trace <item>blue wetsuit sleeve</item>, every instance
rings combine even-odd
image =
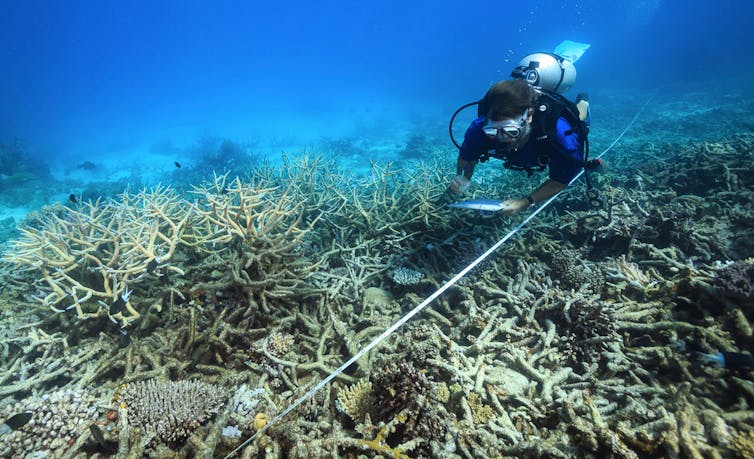
[[[576,177],[583,168],[583,147],[575,132],[569,132],[572,128],[571,124],[565,119],[561,117],[557,123],[557,143],[564,154],[552,154],[549,167],[549,178],[562,183],[567,184]]]
[[[470,124],[465,133],[463,142],[458,156],[463,160],[472,162],[478,160],[481,156],[492,148],[492,142],[484,133],[483,128],[487,121],[486,117],[479,117]]]

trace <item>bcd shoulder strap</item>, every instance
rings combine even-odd
[[[547,156],[547,152],[553,150],[567,158],[571,158],[557,142],[557,125],[559,118],[564,117],[572,127],[566,134],[576,133],[583,148],[588,135],[588,125],[580,119],[576,105],[561,95],[551,91],[542,90],[534,106],[533,127],[532,135],[536,143],[537,150],[543,155]]]

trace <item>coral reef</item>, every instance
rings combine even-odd
[[[598,283],[604,279],[604,277],[601,272],[580,261],[582,256],[576,250],[565,248],[556,251],[551,254],[551,261],[549,265],[553,272],[553,276],[559,280],[564,289],[579,289],[583,286]]]
[[[25,269],[31,268],[39,271],[39,293],[34,297],[38,302],[56,312],[74,310],[81,319],[105,316],[125,326],[141,315],[132,305],[130,296],[134,288],[161,265],[169,261],[182,237],[183,229],[191,214],[179,201],[173,190],[159,188],[133,195],[124,192],[119,201],[97,202],[86,202],[81,209],[64,208],[62,214],[50,213],[42,222],[41,228],[21,227],[22,237],[6,255],[6,260]],[[171,267],[180,273],[180,269]]]
[[[672,145],[636,144],[633,158],[618,157],[617,166],[599,178],[605,200],[603,207],[589,208],[580,189],[564,194],[556,204],[422,312],[284,418],[272,423],[276,416],[509,230],[510,219],[448,210],[443,171],[452,169],[449,158],[430,157],[410,171],[375,163],[365,177],[348,177],[333,163],[317,157],[287,158],[281,168],[257,167],[247,181],[219,175],[183,196],[168,188],[123,195],[121,199],[43,213],[26,231],[3,267],[5,281],[0,288],[5,326],[0,336],[0,394],[8,398],[7,407],[62,390],[81,391],[94,387],[116,394],[117,413],[102,435],[123,454],[207,458],[225,455],[255,432],[261,433],[241,451],[241,457],[722,457],[747,455],[754,404],[749,373],[703,364],[698,353],[745,352],[754,344],[751,278],[753,169],[739,157],[754,152],[754,135],[742,135],[714,142]],[[525,178],[500,171],[481,176],[470,190],[472,197],[501,195],[513,188],[532,186]],[[67,454],[105,453],[72,417],[75,429]],[[139,318],[124,305],[119,317],[112,308],[120,300],[131,305]],[[104,422],[99,411],[87,423]]]
[[[735,453],[737,457],[744,459],[754,459],[754,432],[748,429],[748,431],[737,434],[733,439],[731,443],[731,448]]]
[[[620,352],[622,340],[618,330],[618,324],[616,320],[616,309],[614,305],[602,302],[595,296],[588,297],[576,296],[566,301],[560,310],[563,315],[559,322],[566,324],[560,334],[560,340],[562,344],[562,354],[570,366],[588,366],[594,363],[605,366],[612,362],[615,354]]]

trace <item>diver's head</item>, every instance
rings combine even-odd
[[[572,62],[562,57],[555,54],[541,52],[526,55],[518,64],[511,73],[512,77],[525,81],[530,85],[564,94],[574,83],[576,78],[576,71]]]
[[[503,143],[523,143],[527,140],[531,130],[531,124],[534,112],[532,108],[537,96],[536,91],[523,80],[506,80],[494,84],[487,92],[485,96],[479,104],[479,116],[484,116],[489,120],[484,128],[486,134]]]

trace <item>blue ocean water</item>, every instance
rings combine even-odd
[[[747,84],[752,73],[751,32],[744,23],[754,10],[750,2],[731,0],[718,1],[640,0],[625,1],[539,0],[524,2],[465,1],[372,2],[327,0],[320,2],[285,1],[265,2],[93,1],[59,1],[0,2],[0,144],[22,143],[24,152],[49,165],[52,174],[85,162],[115,163],[126,181],[146,172],[169,170],[175,161],[190,166],[193,160],[186,152],[207,139],[230,139],[269,157],[284,150],[294,154],[327,139],[334,145],[341,139],[359,139],[373,144],[398,145],[416,131],[435,139],[444,139],[447,120],[457,106],[480,97],[491,83],[507,77],[514,64],[528,52],[552,50],[564,38],[593,45],[577,64],[579,76],[570,96],[582,90],[602,95],[614,92],[642,94],[660,88],[667,94],[695,83],[723,92],[727,85]],[[117,171],[101,167],[100,180],[119,176]]]

